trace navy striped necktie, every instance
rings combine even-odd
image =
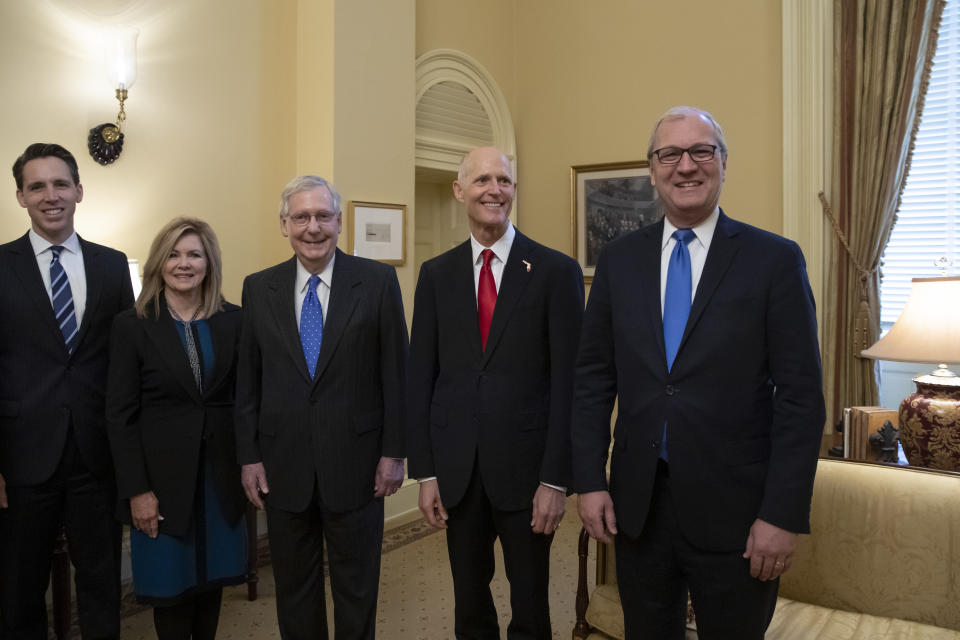
[[[78,326],[70,284],[65,271],[60,261],[60,256],[65,247],[55,245],[50,247],[52,255],[50,266],[50,277],[53,308],[57,322],[64,339],[68,352],[72,354],[76,346],[78,335]]]

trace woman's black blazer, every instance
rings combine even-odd
[[[110,344],[110,361],[106,401],[107,426],[118,484],[118,518],[130,524],[129,498],[152,490],[159,500],[160,532],[181,536],[190,529],[199,482],[201,447],[211,462],[213,479],[227,516],[233,523],[243,515],[246,503],[236,459],[233,413],[236,370],[236,350],[241,323],[241,308],[228,303],[208,320],[215,354],[215,369],[212,378],[205,381],[203,394],[199,393],[182,342],[163,300],[158,318],[138,318],[133,310],[122,312],[114,319]]]

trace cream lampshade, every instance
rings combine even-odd
[[[960,277],[913,278],[911,292],[904,310],[889,332],[870,348],[861,352],[863,356],[874,359],[939,364],[938,368],[930,373],[913,378],[918,390],[902,401],[899,411],[900,437],[906,456],[912,465],[960,471],[960,378],[946,366],[960,363]]]

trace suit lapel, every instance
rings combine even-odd
[[[294,308],[295,302],[295,292],[297,267],[296,262],[297,258],[293,257],[285,263],[273,274],[273,278],[267,284],[270,301],[270,311],[282,340],[289,352],[291,357],[296,364],[298,372],[307,380],[311,380],[306,364],[299,335]]]
[[[76,351],[80,348],[88,331],[100,300],[103,284],[104,274],[101,262],[101,255],[98,247],[87,242],[78,236],[83,257],[87,294],[83,319],[79,328]]]
[[[362,288],[362,280],[356,268],[356,259],[337,250],[333,270],[332,283],[328,305],[329,321],[324,322],[322,342],[314,382],[319,381],[332,357],[360,299]]]
[[[451,257],[450,269],[441,273],[442,280],[438,289],[442,297],[446,292],[451,301],[450,307],[456,315],[453,324],[464,331],[463,337],[472,352],[479,358],[482,352],[480,335],[477,316],[477,303],[473,256],[471,242],[468,240],[455,248]]]
[[[185,349],[165,303],[161,295],[159,318],[148,318],[144,323],[144,330],[148,338],[154,345],[160,355],[160,359],[189,396],[197,402],[201,400]]]
[[[538,261],[533,243],[524,235],[516,231],[507,262],[504,267],[487,341],[486,348],[483,352],[483,363],[488,362],[502,336],[512,314],[525,289],[533,277],[533,271],[527,271],[526,263],[536,266]],[[478,323],[474,320],[474,327]]]
[[[656,336],[656,343],[665,367],[666,359],[663,331],[661,300],[661,262],[663,226],[663,220],[646,228],[639,238],[639,246],[637,252],[637,261],[638,269],[635,277],[640,289],[639,303],[652,331]]]
[[[24,234],[12,247],[14,270],[21,282],[24,294],[37,309],[36,317],[42,318],[51,333],[59,338],[59,342],[66,354],[66,347],[54,314],[51,302],[46,290],[28,234]]]
[[[733,261],[739,249],[739,245],[736,239],[738,232],[737,223],[726,216],[721,209],[715,231],[701,276],[678,352],[678,356],[689,336],[694,329],[713,295]]]

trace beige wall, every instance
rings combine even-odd
[[[644,159],[650,128],[663,111],[676,104],[692,104],[711,110],[725,128],[731,151],[721,205],[733,216],[776,232],[781,230],[781,32],[779,3],[766,0],[689,0],[680,10],[676,4],[614,0],[591,4],[573,0],[528,0],[490,3],[417,0],[417,54],[438,47],[454,47],[478,59],[493,74],[510,104],[518,140],[518,175],[524,230],[543,243],[571,253],[573,241],[570,222],[569,169],[571,165]]]
[[[516,91],[516,49],[518,5],[529,0],[416,0],[416,56],[435,49],[444,48],[456,49],[468,54],[479,62],[495,77],[512,113],[517,112]],[[533,0],[537,5],[541,0]]]
[[[406,234],[406,265],[396,268],[404,296],[407,323],[411,319],[415,275],[413,266],[414,144],[415,108],[414,0],[337,0],[335,11],[333,177],[344,199],[407,205]],[[345,232],[339,245],[347,251]]]
[[[294,15],[283,0],[266,5],[253,0],[164,1],[126,3],[127,10],[116,10],[117,2],[44,0],[0,3],[0,83],[7,89],[0,105],[0,159],[7,168],[28,143],[39,141],[60,142],[77,156],[86,196],[77,209],[76,228],[86,238],[119,248],[143,263],[153,236],[162,224],[176,215],[195,215],[207,219],[218,233],[223,248],[226,296],[239,302],[241,277],[260,266],[269,254],[260,240],[266,230],[277,235],[275,195],[294,168],[293,130],[285,126],[294,116],[290,98],[282,89],[291,83],[294,58],[289,33]],[[139,78],[130,90],[124,152],[114,166],[98,166],[86,152],[86,134],[92,126],[116,119],[117,107],[112,88],[103,73],[98,38],[100,26],[121,23],[139,26]],[[13,178],[6,174],[7,196],[1,199],[0,239],[6,241],[21,235],[28,226],[26,214],[15,202]]]

